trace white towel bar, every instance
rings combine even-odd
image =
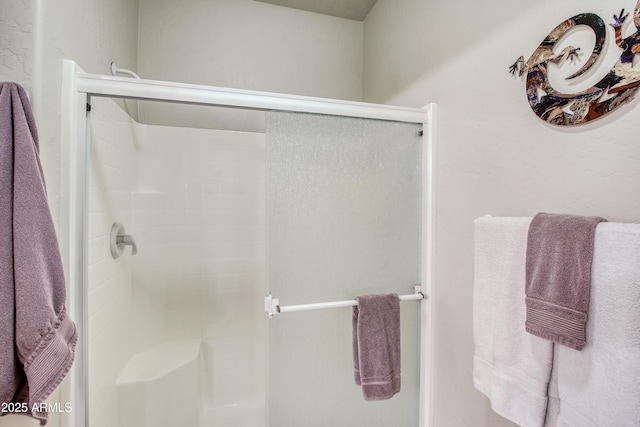
[[[357,300],[350,300],[330,302],[293,305],[285,306],[279,306],[279,298],[273,298],[271,294],[265,297],[265,311],[270,318],[277,314],[282,313],[311,310],[342,307],[357,306]],[[403,295],[399,296],[400,301],[422,300],[428,298],[422,291],[422,286],[414,286],[414,294]]]

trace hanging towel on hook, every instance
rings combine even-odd
[[[39,142],[34,117],[25,91],[18,83],[0,82],[0,229],[4,235],[0,242],[0,403],[13,402],[20,413],[34,417],[44,426],[47,421],[47,413],[40,405],[55,389],[67,374],[73,362],[77,335],[75,325],[67,315],[65,306],[66,294],[64,274],[57,239],[48,205],[45,183],[39,156]]]
[[[353,350],[354,374],[356,385],[360,385],[365,400],[384,400],[389,399],[400,391],[401,382],[400,369],[400,309],[399,298],[396,293],[390,294],[380,294],[366,295],[355,297],[359,305],[353,307]]]

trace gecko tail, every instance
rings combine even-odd
[[[580,76],[590,70],[597,60],[603,48],[606,36],[606,26],[603,20],[598,15],[591,13],[585,13],[583,14],[579,14],[569,19],[571,26],[585,25],[592,29],[595,35],[595,43],[591,55],[582,68],[575,73],[567,77],[566,80],[570,80]]]

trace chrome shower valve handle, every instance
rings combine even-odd
[[[121,256],[124,252],[125,246],[132,246],[132,255],[135,255],[137,252],[137,245],[135,240],[133,236],[127,234],[123,225],[119,222],[115,222],[112,226],[110,236],[110,246],[111,254],[113,258],[117,258]]]
[[[132,246],[132,255],[135,255],[137,252],[137,246],[134,237],[130,235],[117,235],[116,240],[116,244],[118,245],[122,244],[123,245],[128,245]]]

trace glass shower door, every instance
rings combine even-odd
[[[292,113],[275,113],[267,114],[266,151],[267,181],[267,281],[270,294],[284,305],[349,300],[360,294],[387,293],[409,294],[420,280],[420,126],[416,124]],[[419,415],[419,303],[401,303],[401,355],[402,385],[400,393],[385,401],[365,401],[353,375],[351,307],[278,314],[268,321],[268,418],[270,427],[306,426],[310,427],[417,426]]]
[[[261,310],[265,286],[265,140],[263,132],[237,132],[218,129],[142,124],[135,121],[111,99],[96,97],[92,102],[89,140],[88,255],[87,290],[88,420],[87,427],[265,427],[265,386],[266,321]],[[110,251],[112,223],[121,222],[137,243],[135,256],[130,246],[116,259]],[[167,104],[175,125],[187,114],[177,105]],[[222,114],[198,111],[210,124]]]

